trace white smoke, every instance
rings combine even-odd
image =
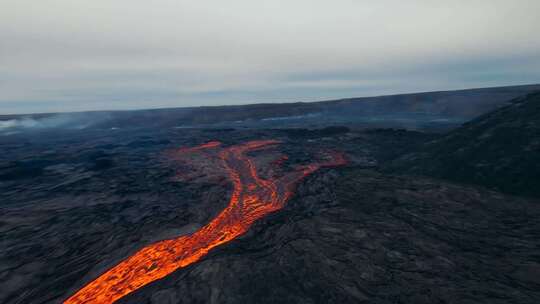
[[[108,115],[104,115],[77,113],[71,113],[69,114],[58,114],[39,118],[27,117],[23,117],[5,120],[0,120],[0,133],[4,135],[14,134],[26,131],[61,128],[68,129],[84,129],[104,120],[108,118]]]

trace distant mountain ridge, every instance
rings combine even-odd
[[[14,120],[23,118],[40,119],[56,115],[61,117],[73,115],[84,116],[85,120],[97,119],[100,125],[115,127],[131,126],[135,125],[186,126],[226,123],[264,123],[272,126],[290,124],[303,126],[312,123],[325,123],[329,124],[356,123],[384,127],[386,123],[395,122],[397,127],[410,127],[421,122],[448,123],[458,125],[472,118],[505,105],[508,100],[539,90],[540,84],[529,85],[418,93],[404,94],[373,97],[352,98],[317,102],[274,103],[244,105],[158,109],[126,111],[108,111],[50,114],[8,115],[0,115],[0,121]]]
[[[512,100],[508,105],[483,115],[469,122],[440,138],[427,143],[417,152],[402,157],[392,163],[393,170],[422,175],[426,175],[453,180],[459,182],[478,184],[513,194],[540,197],[540,91]]]

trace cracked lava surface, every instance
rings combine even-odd
[[[259,177],[254,160],[245,154],[273,146],[281,143],[274,140],[249,141],[239,145],[222,148],[220,142],[214,141],[192,148],[179,149],[177,153],[184,154],[199,153],[203,150],[211,150],[221,161],[233,185],[233,190],[228,206],[206,225],[192,234],[161,241],[148,245],[99,276],[66,300],[64,304],[81,303],[112,303],[126,295],[154,281],[162,278],[180,268],[185,267],[197,261],[207,254],[213,248],[230,241],[245,233],[254,222],[268,214],[282,208],[293,193],[295,185],[302,179],[320,168],[344,165],[346,161],[343,155],[338,153],[329,154],[326,161],[297,167],[293,171],[285,173],[281,177],[264,179]],[[278,167],[282,162],[278,161],[273,164]]]

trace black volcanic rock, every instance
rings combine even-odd
[[[152,283],[122,299],[118,303],[488,303],[540,303],[538,248],[540,244],[540,205],[537,200],[510,196],[482,188],[412,176],[393,176],[374,172],[380,167],[440,135],[402,130],[350,130],[327,136],[290,136],[279,130],[253,129],[242,130],[149,128],[84,130],[0,137],[0,174],[8,174],[17,168],[24,168],[24,178],[0,179],[0,303],[60,303],[97,276],[143,247],[154,242],[192,233],[207,223],[227,205],[232,189],[231,182],[226,177],[193,174],[186,165],[175,162],[171,156],[179,149],[219,139],[226,146],[256,139],[275,139],[283,142],[273,151],[258,151],[249,155],[264,164],[273,159],[264,153],[285,154],[284,168],[312,163],[315,151],[344,151],[351,164],[346,167],[320,170],[303,181],[285,208],[258,221],[245,235],[212,251],[200,261]],[[179,174],[189,175],[190,179],[178,179]],[[30,174],[34,167],[40,174]],[[310,129],[313,134],[325,131]]]
[[[351,130],[347,127],[341,126],[330,126],[326,127],[312,130],[303,128],[277,129],[278,132],[283,133],[292,138],[312,138],[329,137],[347,133]]]
[[[465,124],[460,128],[426,144],[415,153],[404,156],[393,163],[393,169],[410,173],[439,177],[465,183],[473,183],[497,189],[512,194],[540,197],[540,92],[512,100],[509,105],[481,116]]]
[[[122,299],[117,303],[532,303],[540,301],[540,286],[535,276],[540,274],[536,248],[540,243],[539,222],[529,220],[540,216],[540,205],[526,200],[503,196],[497,193],[423,179],[411,179],[407,177],[392,177],[354,168],[321,172],[310,178],[301,186],[296,196],[284,210],[260,221],[242,238],[215,250],[201,261],[149,285]]]
[[[18,161],[12,162],[3,166],[0,170],[0,180],[14,180],[34,177],[42,174],[44,168],[50,163],[46,160],[38,160],[32,159],[30,160]]]

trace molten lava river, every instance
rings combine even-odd
[[[268,214],[282,208],[293,193],[295,185],[303,178],[322,167],[338,166],[347,163],[342,154],[336,153],[327,154],[323,162],[300,166],[276,178],[263,179],[259,175],[253,159],[247,156],[248,152],[260,150],[277,145],[279,141],[269,140],[247,142],[243,144],[222,148],[221,143],[214,141],[192,148],[177,149],[176,154],[185,154],[204,153],[219,160],[226,171],[233,185],[233,189],[228,206],[206,225],[192,234],[158,242],[148,245],[99,276],[67,299],[64,303],[112,303],[130,293],[181,268],[196,262],[204,256],[213,248],[230,241],[245,233],[254,222]],[[274,166],[280,165],[281,161],[275,161]]]

